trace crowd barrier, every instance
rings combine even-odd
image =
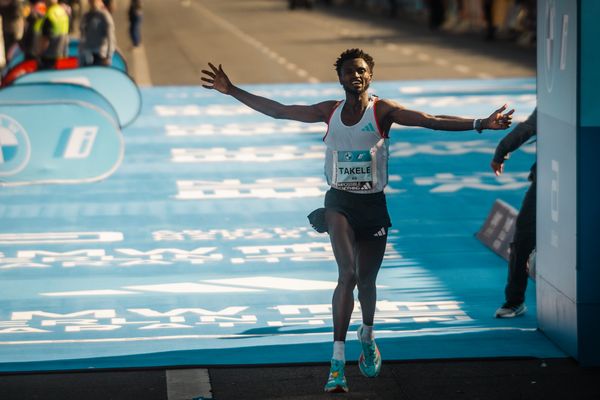
[[[0,90],[0,186],[7,186],[46,183],[81,183],[97,181],[106,178],[116,170],[122,161],[124,153],[124,143],[116,112],[110,103],[101,95],[91,88],[77,85],[45,82],[47,83],[17,85]]]
[[[18,85],[30,83],[43,83],[48,82],[71,83],[90,87],[94,89],[108,100],[113,106],[118,116],[119,126],[124,127],[132,123],[137,117],[141,109],[141,95],[139,89],[135,83],[128,75],[117,69],[108,67],[86,67],[82,68],[77,68],[58,70],[44,70],[22,75],[15,80],[13,85]]]

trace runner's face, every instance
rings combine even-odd
[[[361,58],[355,58],[357,59],[346,60],[342,65],[339,77],[339,80],[345,91],[350,93],[359,94],[366,92],[370,84],[372,77],[371,71],[367,63]]]

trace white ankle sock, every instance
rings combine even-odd
[[[343,341],[334,341],[333,348],[333,354],[332,358],[345,362],[345,342]]]
[[[373,340],[373,326],[365,325],[363,322],[362,326],[361,337],[361,341],[365,342],[369,342]]]

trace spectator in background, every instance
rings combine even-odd
[[[427,4],[429,13],[429,28],[432,30],[438,30],[443,24],[445,20],[445,7],[444,0],[427,0]]]
[[[73,26],[72,13],[72,9],[69,0],[59,0],[59,4],[65,9],[69,18],[69,33],[71,33],[73,29],[72,24]]]
[[[112,16],[105,8],[102,0],[89,0],[89,9],[82,17],[80,27],[79,62],[81,66],[100,65],[107,66],[111,64],[112,58],[116,45],[115,28]]]
[[[525,293],[528,281],[527,264],[529,258],[536,245],[536,164],[534,163],[531,168],[529,179],[532,183],[526,193],[516,220],[515,232],[510,246],[509,267],[507,282],[505,289],[505,302],[495,313],[496,318],[511,318],[524,314],[527,310],[525,303]],[[508,159],[510,153],[516,150],[534,136],[537,132],[537,109],[524,121],[520,123],[502,139],[496,148],[491,167],[497,176],[503,173],[504,161]]]
[[[143,15],[141,0],[131,0],[130,6],[128,12],[129,28],[129,32],[132,43],[134,47],[138,47],[141,43],[141,26]]]
[[[485,25],[486,25],[485,40],[494,40],[496,37],[496,32],[497,28],[495,24],[494,17],[494,0],[484,0],[483,6]]]
[[[22,38],[24,25],[21,1],[19,0],[0,0],[0,14],[2,25],[2,33],[4,41],[5,59],[7,59],[11,48]]]
[[[57,0],[46,0],[47,11],[42,19],[34,28],[37,37],[38,43],[37,55],[39,56],[39,69],[55,68],[56,60],[67,57],[69,36],[69,17],[64,7],[59,4]]]
[[[46,5],[44,0],[34,0],[24,9],[25,23],[24,32],[20,44],[20,46],[24,54],[25,60],[37,59],[37,44],[38,40],[36,31],[41,23],[46,12]]]
[[[113,15],[116,10],[116,0],[102,0],[103,3],[106,9]]]
[[[70,7],[71,11],[70,15],[71,17],[70,22],[70,34],[80,25],[80,21],[82,14],[82,8],[80,0],[65,0]]]

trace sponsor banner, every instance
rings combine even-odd
[[[39,71],[24,75],[15,80],[14,84],[39,83],[47,82],[54,83],[71,83],[93,88],[95,90],[107,99],[113,106],[117,113],[121,127],[126,126],[133,122],[137,117],[141,109],[141,95],[137,86],[128,75],[114,68],[100,67],[87,67],[85,68],[59,70],[49,70]]]
[[[69,101],[57,102],[38,101],[10,103],[0,99],[0,185],[18,185],[42,183],[77,183],[97,181],[107,177],[113,173],[122,161],[124,150],[123,138],[119,128],[107,113],[99,112],[99,108],[90,103]]]
[[[15,85],[6,87],[0,90],[0,101],[15,104],[23,102],[27,103],[33,100],[44,103],[61,102],[67,101],[75,103],[81,102],[86,103],[98,109],[98,112],[105,114],[113,120],[117,126],[119,122],[117,113],[113,106],[107,99],[92,88],[75,84],[67,83],[61,83],[43,82],[41,83],[35,83]]]
[[[123,56],[117,48],[113,54],[111,62],[111,67],[115,68],[122,71],[126,73],[128,72],[128,67],[126,62]],[[77,56],[78,58],[79,52],[79,39],[70,37],[69,42],[68,56]]]

